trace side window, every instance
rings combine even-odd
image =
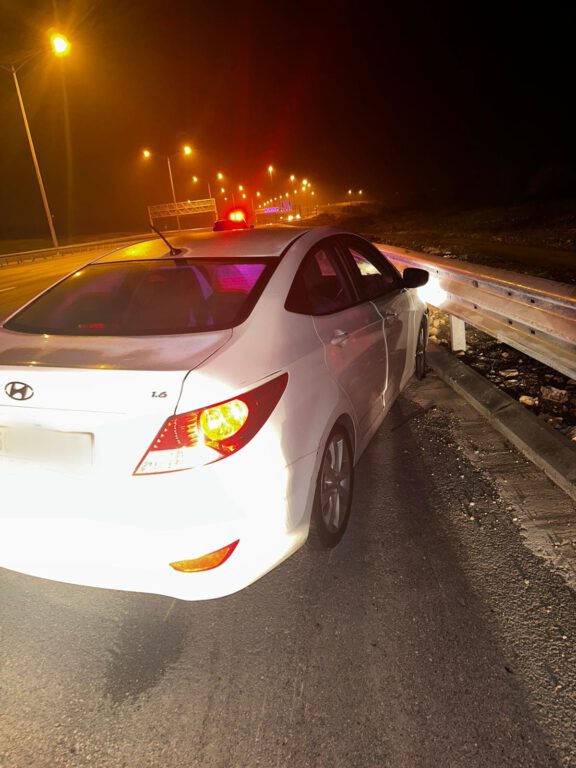
[[[343,243],[350,268],[354,276],[354,279],[363,300],[372,299],[387,294],[401,286],[400,277],[398,273],[382,254],[368,244],[356,239],[350,240],[346,239]]]
[[[352,286],[345,274],[339,259],[338,254],[333,245],[324,243],[307,254],[300,266],[296,274],[285,304],[287,310],[303,314],[322,315],[337,312],[357,302]]]

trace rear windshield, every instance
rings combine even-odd
[[[204,259],[176,259],[159,261],[122,262],[90,265],[69,276],[15,315],[3,326],[10,330],[34,333],[95,336],[100,335],[121,336],[195,333],[231,328],[242,322],[250,313],[276,265],[276,260],[266,259]]]

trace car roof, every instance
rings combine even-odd
[[[192,230],[172,235],[168,235],[167,239],[174,248],[181,249],[181,254],[173,255],[163,241],[159,238],[137,243],[117,249],[93,260],[92,264],[167,258],[209,258],[280,257],[287,247],[311,229],[284,226],[255,229],[214,232],[212,231]]]

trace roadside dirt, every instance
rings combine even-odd
[[[372,204],[362,204],[331,208],[315,220],[320,224],[334,224],[347,227],[372,240],[448,258],[456,258],[568,283],[576,283],[576,200],[566,200],[561,202],[469,209],[455,206],[432,210],[391,210]]]

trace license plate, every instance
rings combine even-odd
[[[14,459],[64,467],[78,468],[90,465],[92,460],[92,434],[86,433],[67,432],[37,428],[25,428],[0,425],[0,457]]]

